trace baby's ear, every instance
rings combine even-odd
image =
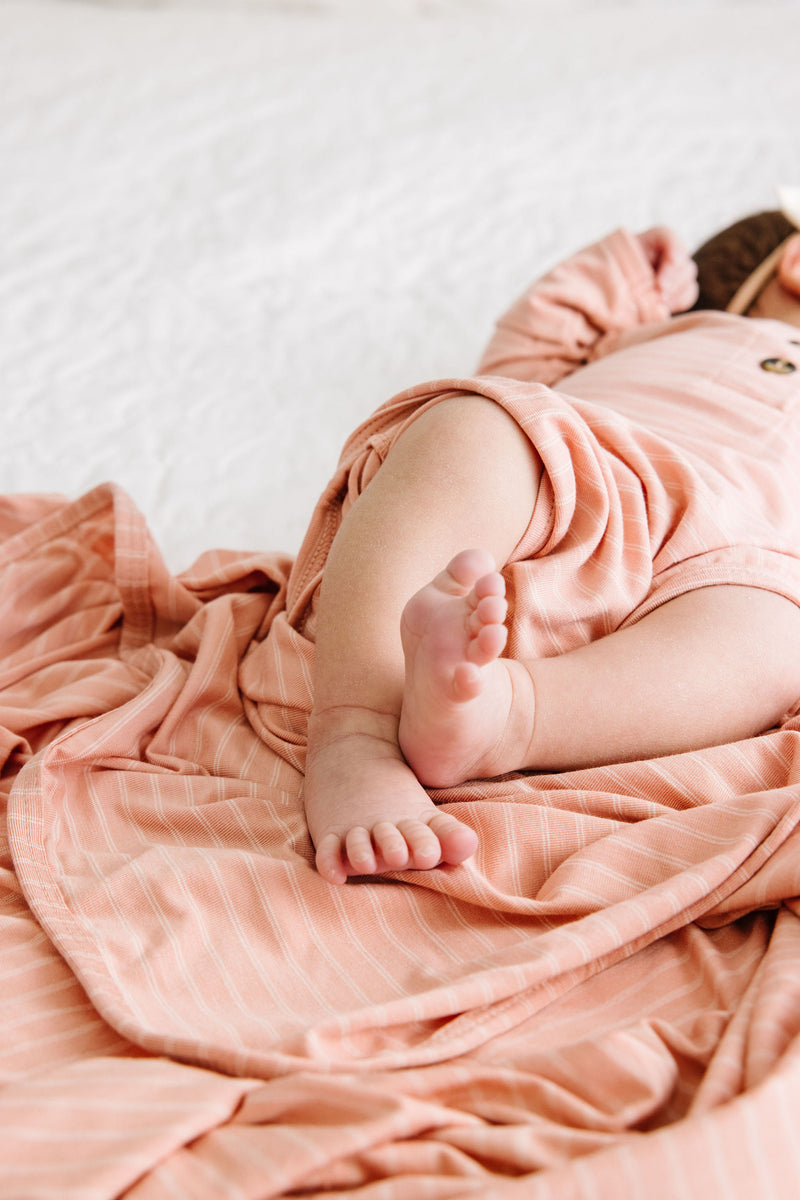
[[[778,266],[778,278],[783,287],[792,294],[800,297],[800,232],[790,237],[783,250]]]

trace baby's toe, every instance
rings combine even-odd
[[[484,575],[476,581],[474,588],[475,597],[479,600],[487,596],[501,597],[505,597],[505,580],[502,574],[496,571],[491,571]]]
[[[348,877],[342,857],[342,850],[341,839],[334,833],[330,833],[321,838],[316,850],[315,863],[320,876],[330,883],[338,885],[344,883]]]
[[[382,821],[377,823],[373,829],[372,834],[376,846],[388,869],[397,870],[405,868],[409,861],[409,847],[403,835],[394,823],[387,821]]]
[[[478,847],[479,838],[475,831],[450,814],[439,810],[431,822],[432,831],[436,834],[441,850],[441,857],[444,862],[453,865],[463,862],[474,854]]]
[[[370,833],[365,827],[357,826],[348,831],[345,841],[345,848],[347,860],[355,874],[374,874],[377,866]]]
[[[409,866],[416,869],[425,870],[430,869],[438,865],[442,857],[439,839],[430,827],[424,822],[414,819],[408,819],[398,822],[398,827],[406,841],[409,850],[410,860]]]
[[[477,633],[484,625],[497,624],[502,624],[507,614],[508,605],[504,597],[492,595],[480,599],[470,616],[470,632]]]

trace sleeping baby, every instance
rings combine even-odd
[[[314,614],[314,705],[310,720],[303,802],[320,872],[327,881],[464,862],[477,848],[479,831],[436,805],[428,790],[521,770],[548,772],[672,754],[752,736],[791,715],[800,701],[800,239],[794,219],[774,211],[746,219],[708,241],[692,259],[673,232],[659,227],[638,235],[619,230],[546,273],[500,320],[475,377],[427,383],[387,402],[347,443],[361,452],[326,562]]]

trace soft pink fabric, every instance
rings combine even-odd
[[[800,331],[782,323],[708,311],[669,318],[654,285],[652,272],[635,238],[621,230],[555,268],[517,301],[499,323],[478,370],[558,385],[558,393],[522,395],[518,420],[529,431],[549,470],[542,507],[558,516],[565,537],[555,543],[544,515],[520,550],[522,557],[547,553],[546,560],[512,569],[523,592],[518,609],[534,616],[534,629],[518,647],[551,652],[537,641],[550,613],[568,632],[553,643],[554,650],[568,649],[572,630],[577,640],[616,628],[686,590],[715,583],[752,584],[800,599]],[[777,360],[796,365],[785,374],[766,368]],[[585,623],[606,603],[605,625]],[[540,432],[543,414],[559,427]],[[543,547],[537,542],[544,524],[549,536]],[[552,592],[546,586],[554,573],[558,578]]]
[[[576,260],[539,290],[542,319],[562,324],[550,354],[529,353],[504,326],[481,369],[549,360],[562,390],[487,375],[414,388],[383,407],[350,441],[298,558],[210,553],[179,579],[169,576],[132,502],[108,486],[71,503],[45,496],[0,503],[0,744],[8,834],[0,853],[0,1197],[75,1200],[308,1196],[562,1200],[670,1200],[683,1195],[719,1200],[795,1200],[800,1159],[800,832],[800,721],[739,744],[658,760],[552,775],[517,775],[434,793],[480,833],[480,852],[465,866],[331,888],[315,874],[300,793],[312,680],[315,601],[320,572],[343,510],[369,481],[403,424],[444,395],[475,389],[507,407],[532,434],[549,472],[519,561],[512,566],[513,648],[548,653],[597,635],[689,585],[747,579],[800,599],[793,535],[797,495],[785,461],[797,421],[798,383],[760,370],[757,358],[788,351],[786,327],[712,316],[632,328],[663,316],[631,239],[622,233]],[[738,484],[753,500],[755,482],[770,481],[764,508],[736,500]],[[625,350],[563,380],[563,374],[614,346]],[[582,311],[564,306],[571,287],[589,298]],[[693,414],[679,443],[675,405]],[[654,433],[628,419],[644,403]],[[560,601],[542,626],[539,607]]]

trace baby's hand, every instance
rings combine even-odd
[[[698,297],[697,274],[696,265],[679,238],[669,228],[658,226],[639,234],[638,240],[654,272],[656,287],[672,314],[682,312],[692,307]]]

